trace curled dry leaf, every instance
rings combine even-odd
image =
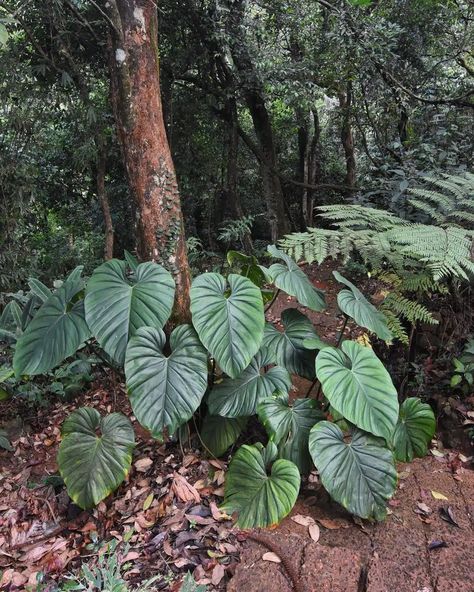
[[[432,490],[431,493],[433,498],[439,500],[448,500],[448,497],[447,497],[443,494],[439,492],[435,491]]]
[[[175,472],[173,476],[172,489],[175,494],[181,501],[185,502],[194,501],[198,503],[201,499],[200,495],[194,486],[189,483],[186,478],[179,474]]]
[[[344,520],[340,519],[319,519],[318,517],[317,521],[318,521],[320,525],[329,530],[335,530],[343,528],[348,528],[349,524]]]
[[[224,568],[221,564],[217,564],[212,571],[211,582],[213,586],[217,586],[221,581],[224,576],[225,573]]]
[[[271,552],[267,552],[263,554],[262,559],[262,560],[277,563],[281,563],[281,559],[280,558],[276,553]]]
[[[415,510],[416,513],[420,513],[428,515],[432,513],[432,511],[430,507],[426,504],[422,502],[417,502],[417,510]]]

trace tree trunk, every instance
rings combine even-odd
[[[172,274],[176,283],[176,297],[173,318],[175,323],[189,320],[189,293],[191,277],[187,256],[182,213],[175,171],[167,139],[162,110],[159,75],[159,58],[157,40],[157,10],[154,0],[109,0],[106,4],[112,26],[110,62],[113,104],[118,133],[131,190],[135,204],[137,224],[137,252],[140,259],[157,261],[165,266]]]
[[[238,161],[239,135],[237,121],[237,112],[235,100],[231,100],[227,106],[229,124],[227,142],[228,146],[227,155],[226,186],[225,195],[232,215],[236,218],[243,218],[244,214],[238,189]],[[247,232],[242,238],[242,243],[244,250],[247,254],[252,254],[253,248],[251,234]]]
[[[352,94],[351,85],[348,83],[346,92],[341,92],[339,95],[339,100],[342,116],[341,139],[345,155],[346,165],[346,173],[344,183],[350,187],[354,187],[356,183],[356,164],[351,120]]]
[[[97,153],[96,186],[97,195],[103,214],[105,231],[104,254],[104,259],[109,260],[113,257],[114,237],[114,231],[109,202],[105,186],[106,162],[107,147],[102,138],[99,136],[96,141]]]
[[[321,172],[321,158],[320,135],[321,131],[317,109],[313,108],[310,112],[306,124],[304,134],[299,130],[300,167],[302,175],[302,183],[307,185],[303,187],[301,208],[303,225],[304,229],[313,225],[313,216],[315,197],[315,191],[307,186],[316,185],[320,182]],[[306,141],[304,146],[302,140],[303,136]]]
[[[229,8],[229,37],[232,56],[240,78],[246,103],[252,119],[256,136],[259,143],[263,159],[260,163],[263,193],[266,205],[271,234],[271,240],[275,242],[291,230],[289,220],[285,210],[284,197],[280,179],[277,172],[278,169],[273,131],[270,118],[265,102],[263,86],[259,78],[246,45],[246,41],[242,32],[242,22],[244,14],[243,0],[228,0],[227,4]]]

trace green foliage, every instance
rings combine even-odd
[[[258,352],[263,338],[264,324],[263,302],[260,291],[249,279],[233,274],[226,279],[218,273],[206,273],[196,278],[193,282],[191,290],[191,309],[193,324],[201,341],[220,366],[230,377],[235,378],[248,366],[253,356]]]
[[[427,453],[428,445],[435,432],[436,423],[433,411],[430,406],[422,402],[418,399],[413,397],[405,400],[401,407],[398,421],[393,436],[393,446],[396,459],[402,462],[410,462],[416,457],[424,457]]]
[[[238,512],[236,524],[241,528],[267,527],[274,525],[281,521],[291,510],[295,502],[299,491],[300,479],[299,471],[295,464],[287,460],[281,459],[276,460],[277,452],[276,446],[270,442],[265,450],[261,444],[252,446],[244,445],[238,450],[231,462],[226,478],[226,484],[223,510],[229,513]]]
[[[62,427],[62,439],[58,455],[58,466],[70,496],[77,505],[84,509],[93,507],[118,487],[125,478],[131,465],[132,451],[135,445],[133,429],[129,419],[120,413],[113,413],[103,418],[94,408],[83,407],[72,413],[65,421]]]
[[[332,407],[338,411],[342,416],[361,429],[390,441],[397,422],[399,409],[397,392],[387,371],[372,349],[351,341],[343,341],[341,349],[329,348],[322,349],[316,358],[316,374],[321,383],[323,391]]]
[[[389,342],[392,338],[392,334],[388,328],[385,316],[372,305],[364,296],[360,290],[335,270],[333,274],[337,281],[349,287],[349,290],[342,290],[338,293],[337,302],[341,311],[355,320],[357,324],[373,332],[381,339]]]
[[[459,358],[454,358],[453,362],[455,371],[451,378],[450,384],[453,388],[460,386],[465,390],[473,388],[474,382],[474,339],[470,339],[465,345],[462,353]]]
[[[166,343],[166,334],[160,329],[145,327],[140,328],[130,340],[127,349],[125,364],[125,372],[130,400],[134,414],[143,426],[145,426],[155,438],[162,438],[165,427],[171,435],[179,426],[192,417],[198,407],[207,388],[207,353],[201,344],[193,328],[188,325],[180,325],[170,334],[170,345],[171,353],[168,357],[163,353]]]
[[[13,448],[8,437],[8,436],[7,432],[3,429],[0,428],[0,448],[9,451],[13,451]]]
[[[397,481],[397,475],[392,454],[384,445],[383,441],[360,430],[354,430],[351,434],[351,441],[347,442],[341,429],[336,425],[323,420],[313,427],[310,434],[309,448],[324,486],[334,499],[352,513],[363,518],[384,519],[386,515],[386,503],[394,494]]]
[[[315,369],[314,365],[316,354],[308,348],[307,343],[310,340],[319,340],[311,322],[306,316],[296,309],[285,309],[281,315],[281,321],[283,325],[283,330],[281,332],[270,323],[266,323],[263,343],[275,356],[276,362],[280,365],[286,368],[292,373],[297,374],[311,380],[315,377]]]
[[[295,297],[299,303],[313,310],[318,311],[324,309],[325,305],[324,293],[312,285],[308,278],[293,260],[273,245],[269,245],[268,251],[272,257],[284,260],[284,264],[278,263],[273,264],[269,269],[261,267],[266,275],[277,288]]]
[[[118,363],[123,364],[128,340],[142,325],[162,328],[170,316],[173,304],[175,287],[171,274],[158,264],[148,262],[138,265],[134,272],[129,273],[125,262],[114,259],[103,264],[95,270],[87,284],[85,302],[86,320],[93,334],[105,351],[109,355]]]
[[[17,342],[13,364],[17,376],[25,374],[32,375],[44,373],[55,367],[65,358],[73,355],[80,345],[91,335],[84,316],[83,283],[80,277],[82,268],[78,268],[78,273],[74,272],[55,293],[50,295],[44,302]]]
[[[282,313],[283,332],[268,323],[264,331],[264,311],[260,287],[245,276],[258,269],[254,257],[231,256],[232,262],[238,261],[241,275],[206,273],[194,279],[191,291],[192,325],[177,325],[169,335],[161,328],[171,312],[174,287],[168,273],[153,263],[139,264],[128,254],[128,263],[113,260],[97,268],[86,286],[85,325],[107,352],[119,359],[125,346],[125,377],[134,415],[159,440],[186,424],[200,408],[205,411],[201,439],[210,454],[221,455],[238,440],[250,416],[258,415],[268,434],[268,445],[241,446],[233,457],[226,479],[224,509],[238,513],[237,524],[245,528],[275,524],[291,510],[299,490],[300,477],[309,471],[313,460],[329,493],[351,511],[363,517],[381,519],[385,514],[385,502],[393,493],[396,480],[391,446],[399,459],[425,453],[428,435],[435,428],[428,406],[410,398],[399,411],[398,397],[390,376],[371,348],[349,340],[334,348],[320,339],[307,317],[294,308]],[[134,443],[131,423],[119,413],[102,418],[94,409],[81,408],[66,420],[57,462],[71,498],[82,507],[91,507],[113,491],[127,475]],[[314,288],[303,272],[289,256],[271,247],[269,252],[285,261],[262,270],[280,290],[286,288],[302,305],[320,309],[325,295]],[[388,335],[384,320],[355,285],[336,273],[337,279],[347,286],[338,295],[339,306],[358,323],[382,336]],[[44,307],[81,276],[78,269],[50,295],[47,287],[31,280],[30,285],[35,299],[44,301],[20,336],[20,340],[36,325]],[[291,372],[319,380],[324,403],[301,397],[290,402]],[[77,346],[77,337],[52,332],[47,344],[59,361]],[[77,370],[78,377],[90,371],[90,360],[81,357],[56,372],[55,378],[66,391],[68,378]],[[23,311],[10,309],[12,323],[23,325]],[[2,375],[5,382],[12,378],[8,366]],[[325,421],[330,416],[340,427]]]

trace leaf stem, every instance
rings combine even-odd
[[[265,307],[264,312],[265,313],[267,313],[271,308],[278,297],[281,291],[282,290],[278,289],[277,290],[268,305]]]

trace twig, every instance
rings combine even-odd
[[[264,312],[265,313],[267,313],[271,308],[275,302],[279,295],[281,291],[282,290],[278,289],[277,290],[268,305],[265,307]]]

